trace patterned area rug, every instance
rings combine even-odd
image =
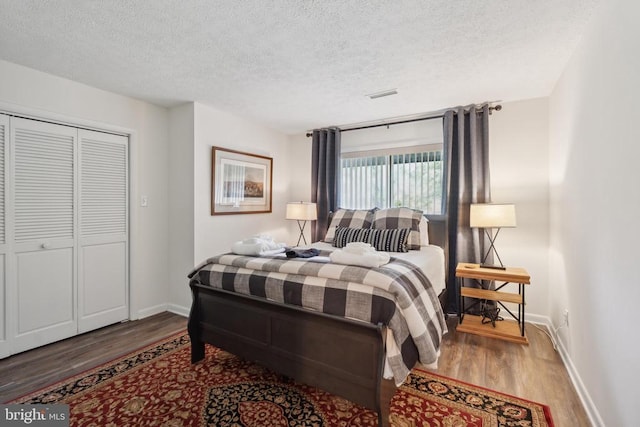
[[[189,338],[186,334],[180,334],[82,374],[16,400],[11,403],[66,403],[70,405],[71,426],[78,426],[249,426],[377,426],[377,415],[371,411],[314,388],[299,384],[221,350],[208,346],[205,361],[191,366]],[[549,407],[456,381],[415,368],[408,380],[394,395],[391,410],[391,424],[399,427],[422,426],[447,426],[451,427],[474,426],[553,426]]]

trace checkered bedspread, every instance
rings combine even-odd
[[[313,310],[376,324],[381,323],[388,326],[387,349],[387,361],[397,385],[403,382],[417,360],[426,365],[437,361],[441,340],[447,329],[442,309],[436,294],[428,279],[420,269],[411,263],[393,258],[391,262],[379,268],[368,268],[307,260],[276,257],[255,257],[224,254],[209,259],[194,269],[189,275],[191,279],[203,284],[243,294],[258,296],[277,302],[300,306]]]

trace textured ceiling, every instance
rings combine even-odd
[[[434,111],[453,106],[493,100],[509,101],[549,95],[576,45],[599,0],[244,0],[113,0],[107,1],[49,0],[0,0],[0,59],[168,107],[193,100],[239,115],[289,134],[323,126],[348,124]],[[398,95],[372,100],[364,95],[396,88]]]

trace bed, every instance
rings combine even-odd
[[[287,260],[285,256],[253,257],[225,254],[213,257],[195,268],[189,275],[193,299],[188,326],[191,343],[191,362],[196,363],[204,358],[204,345],[208,343],[238,356],[251,360],[297,381],[317,387],[376,411],[380,426],[389,425],[389,406],[397,384],[401,383],[416,363],[430,364],[437,361],[441,337],[447,331],[441,304],[445,301],[444,252],[435,243],[441,243],[441,226],[433,220],[428,227],[429,245],[421,245],[406,253],[393,253],[393,262],[377,269],[349,266],[339,266],[326,262],[330,252],[337,249],[334,242],[318,242],[311,245],[321,253],[316,258]],[[403,310],[415,302],[419,312],[428,312],[432,319],[423,334],[414,336],[416,326],[407,320],[407,327],[400,326],[405,320]],[[367,229],[375,225],[376,211],[360,214],[369,220],[359,221],[348,215],[332,219],[329,230],[335,233],[339,225]],[[421,297],[400,309],[389,301],[389,293],[407,280],[413,294],[420,292]],[[361,276],[365,282],[371,281],[370,276],[376,276],[375,283],[357,283]],[[418,289],[424,280],[423,276],[428,279],[424,289]],[[389,217],[377,224],[389,224]],[[413,319],[410,311],[406,319]],[[332,299],[338,294],[338,303]]]

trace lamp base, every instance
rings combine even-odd
[[[487,228],[485,228],[485,232],[489,240],[490,245],[486,253],[482,259],[480,267],[483,268],[502,270],[506,270],[496,249],[494,245],[496,239],[501,228],[498,228],[496,232],[493,236],[489,232]],[[500,265],[491,265],[485,264],[492,250],[499,261]]]
[[[304,235],[304,230],[307,221],[305,220],[301,222],[300,220],[297,220],[298,225],[300,233],[296,246],[300,246],[300,241],[303,240],[304,244],[307,245],[306,239]]]
[[[491,265],[482,264],[478,267],[483,268],[493,269],[500,270],[506,270],[506,267],[503,266]]]

